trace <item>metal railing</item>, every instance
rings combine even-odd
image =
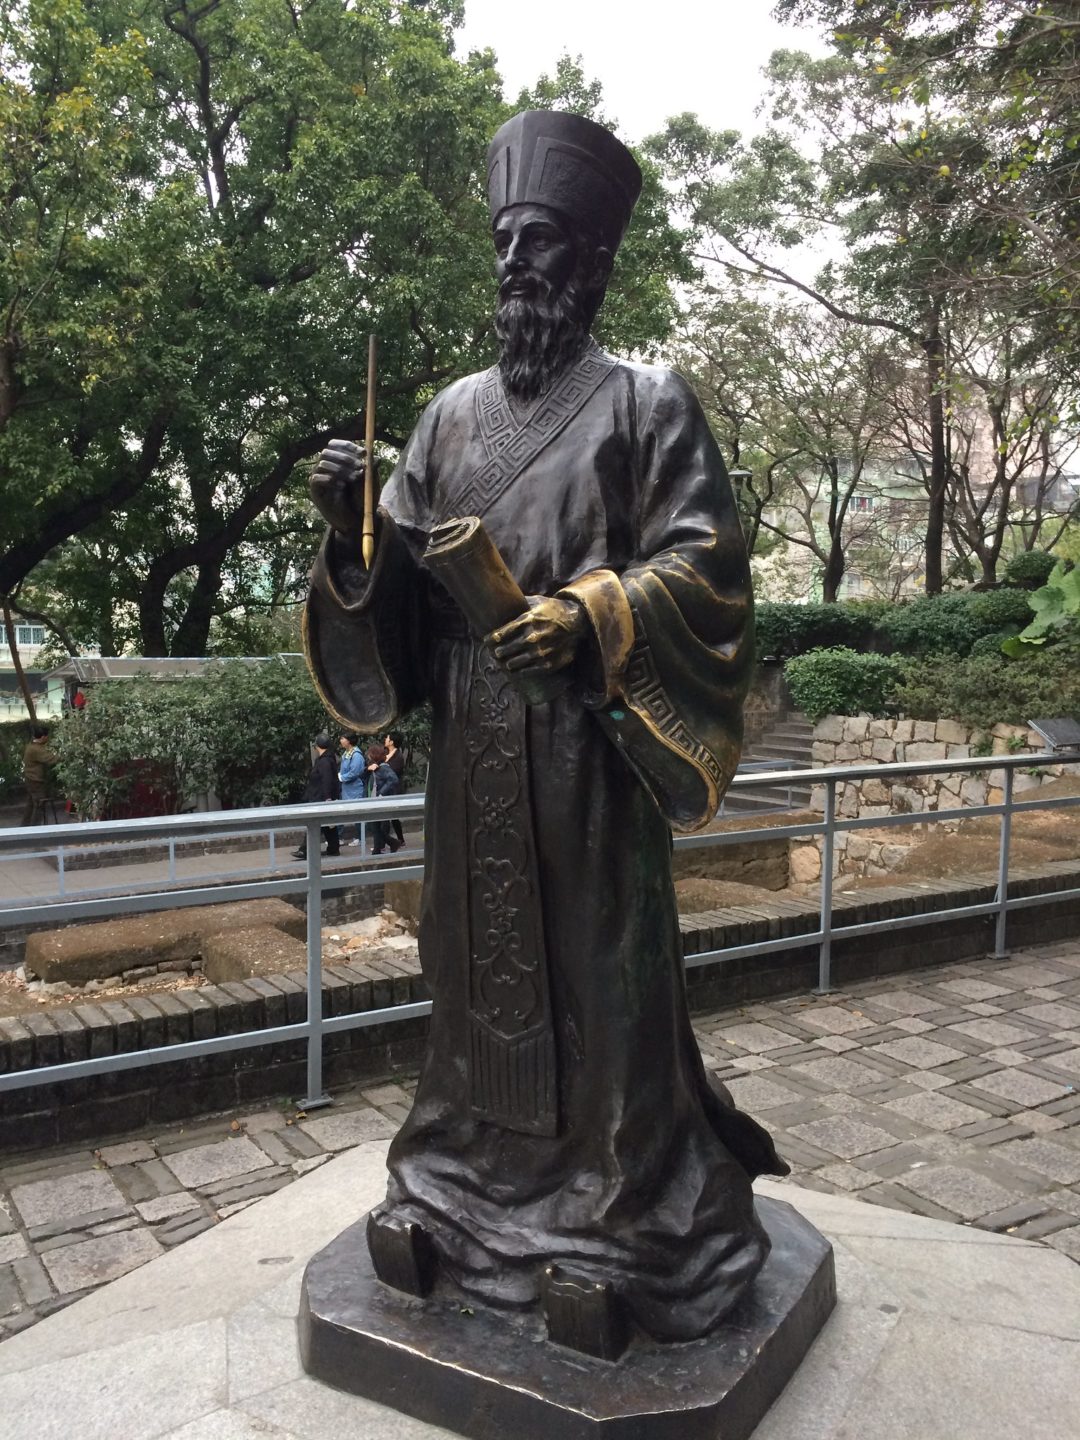
[[[788,949],[819,948],[818,994],[830,992],[833,941],[975,916],[995,915],[995,956],[1004,957],[1008,913],[1042,903],[1080,899],[1080,887],[1010,898],[1007,892],[1013,815],[1033,810],[1068,808],[1080,804],[1080,796],[1014,799],[1015,771],[1080,763],[1080,752],[1008,755],[887,764],[847,765],[786,771],[771,777],[783,785],[824,787],[822,818],[787,825],[745,826],[674,838],[676,850],[737,844],[756,837],[779,839],[823,837],[818,929],[773,939],[697,953],[685,958],[688,968]],[[11,904],[0,909],[0,921],[9,925],[80,920],[301,893],[306,897],[306,1019],[302,1022],[25,1070],[0,1076],[0,1092],[258,1046],[303,1040],[307,1048],[307,1110],[331,1103],[323,1087],[323,1036],[428,1015],[430,1000],[328,1017],[322,1011],[322,897],[336,890],[423,877],[423,863],[370,864],[326,871],[320,855],[320,827],[391,819],[414,820],[423,815],[424,795],[85,824],[53,825],[0,833],[0,861],[14,853],[96,842],[187,840],[210,835],[246,835],[274,830],[304,831],[307,851],[304,873],[91,898]],[[841,926],[833,924],[833,885],[836,835],[860,830],[967,820],[988,816],[1001,818],[996,897],[990,902]],[[1003,771],[1002,800],[994,803],[862,818],[837,817],[837,786],[866,779],[893,780],[936,774],[968,774],[986,770]],[[750,772],[733,779],[733,789],[761,785],[760,776]]]

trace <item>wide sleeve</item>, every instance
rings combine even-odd
[[[349,555],[342,536],[329,530],[316,559],[303,624],[305,656],[317,691],[334,719],[345,729],[363,733],[382,732],[428,697],[428,581],[418,562],[418,529],[411,522],[408,496],[419,498],[427,492],[427,427],[423,416],[383,493],[376,520],[376,551],[371,573],[365,570],[359,555]]]
[[[750,681],[753,653],[753,600],[744,538],[724,464],[696,398],[679,376],[661,371],[638,402],[638,431],[643,479],[637,519],[637,559],[619,575],[607,570],[590,572],[562,591],[581,602],[589,617],[594,640],[590,682],[582,697],[653,795],[669,822],[678,830],[698,830],[711,819],[737,765],[741,749],[743,700]]]

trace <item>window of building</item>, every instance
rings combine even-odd
[[[45,641],[45,628],[41,626],[24,625],[19,624],[15,626],[16,642],[18,646],[31,648],[44,646]],[[4,648],[8,648],[7,638],[0,626],[0,635]]]
[[[865,495],[857,495],[853,497],[853,506],[855,511],[859,513],[865,513],[874,510],[874,497]]]

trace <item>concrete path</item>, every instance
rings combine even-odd
[[[1035,948],[1006,960],[967,963],[868,982],[826,998],[798,996],[696,1018],[696,1029],[706,1062],[728,1085],[737,1101],[772,1131],[799,1184],[825,1193],[854,1194],[877,1205],[1037,1241],[1080,1261],[1080,941]],[[338,1094],[335,1108],[303,1117],[288,1105],[114,1139],[99,1147],[0,1158],[0,1338],[14,1334],[296,1181],[339,1151],[391,1136],[407,1113],[415,1081],[407,1076]]]
[[[302,1269],[310,1255],[382,1196],[386,1144],[368,1141],[285,1189],[0,1346],[0,1413],[5,1440],[258,1440],[323,1440],[332,1434],[366,1440],[433,1440],[448,1433],[323,1386],[302,1374],[297,1354],[295,1320]],[[787,1186],[761,1184],[760,1190],[794,1202],[835,1244],[839,1305],[795,1378],[756,1431],[757,1440],[1057,1440],[1073,1434],[1080,1409],[1080,1268],[1040,1245]]]

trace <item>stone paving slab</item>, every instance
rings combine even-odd
[[[374,1440],[441,1440],[449,1433],[310,1380],[299,1365],[295,1323],[303,1268],[311,1255],[380,1197],[384,1184],[386,1143],[369,1142],[337,1155],[299,1183],[139,1270],[133,1271],[0,1347],[0,1412],[5,1440],[114,1440],[323,1440],[330,1434]],[[761,1182],[760,1192],[789,1200],[828,1236],[834,1246],[839,1300],[836,1309],[792,1381],[755,1432],[755,1440],[973,1440],[1062,1440],[1073,1433],[1080,1408],[1080,1270],[1061,1255],[1030,1243],[784,1184]]]
[[[695,1027],[706,1065],[728,1086],[735,1101],[770,1128],[798,1183],[824,1194],[855,1195],[872,1205],[1024,1237],[1080,1262],[1080,941],[1047,944],[1002,960],[973,961],[864,982],[826,997],[794,996],[696,1017]],[[217,1226],[345,1151],[389,1139],[407,1113],[416,1081],[408,1075],[338,1093],[334,1109],[303,1116],[287,1103],[110,1140],[98,1149],[83,1147],[0,1158],[0,1339],[10,1336],[122,1273]]]

